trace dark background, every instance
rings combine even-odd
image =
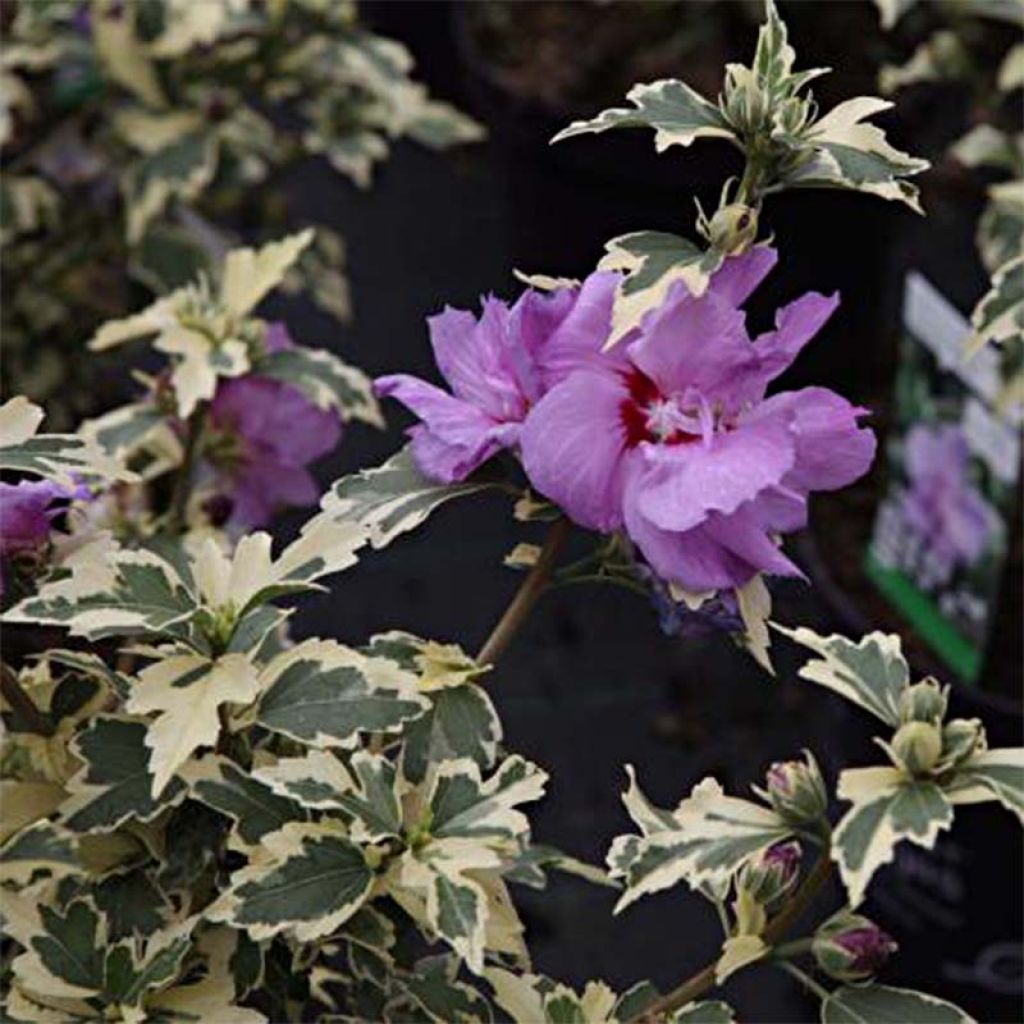
[[[409,45],[432,92],[456,103],[488,124],[489,141],[441,156],[401,143],[364,194],[314,162],[298,169],[290,186],[296,212],[335,226],[347,241],[356,319],[345,330],[298,301],[281,302],[297,341],[329,348],[373,373],[404,371],[436,379],[424,318],[445,305],[475,309],[481,294],[517,295],[512,270],[581,276],[595,265],[605,240],[623,231],[650,228],[690,232],[694,189],[713,203],[732,156],[712,145],[656,156],[648,133],[613,133],[546,148],[558,116],[503,94],[464,38],[465,9],[434,2],[361,4],[371,25]],[[548,798],[533,812],[536,839],[599,863],[614,836],[631,828],[618,797],[630,762],[653,801],[672,806],[708,772],[739,795],[775,760],[796,757],[804,745],[815,751],[830,781],[841,766],[878,763],[867,717],[794,677],[800,654],[779,646],[774,681],[723,636],[692,642],[662,635],[651,607],[628,591],[596,587],[557,590],[545,598],[487,684],[505,723],[507,744],[552,772]],[[962,193],[932,227],[896,205],[857,195],[804,193],[773,200],[768,213],[783,259],[752,305],[753,326],[765,325],[775,306],[809,289],[842,291],[842,308],[782,384],[825,383],[858,400],[885,405],[893,370],[901,267],[918,264],[965,309],[980,294],[984,280],[969,240],[981,199]],[[1019,828],[1007,813],[989,806],[958,810],[956,826],[933,853],[902,847],[894,866],[881,870],[868,909],[904,946],[881,980],[947,995],[981,1020],[1021,1020],[1021,845]],[[359,643],[376,632],[396,627],[477,650],[520,581],[501,561],[517,541],[539,541],[539,529],[514,522],[507,499],[485,495],[446,506],[428,524],[333,582],[331,595],[306,602],[297,630]],[[643,977],[668,988],[712,957],[721,937],[711,905],[679,888],[643,900],[613,919],[614,893],[562,876],[544,893],[517,889],[536,969],[576,985],[601,977],[619,991]],[[867,3],[782,4],[799,52],[840,70],[818,90],[824,104],[873,89],[881,43],[874,11]],[[787,1021],[817,1017],[792,980],[768,968],[755,968],[730,983],[730,998],[744,1020]],[[322,482],[382,460],[398,447],[408,416],[390,404],[386,434],[356,425],[319,471]],[[793,582],[777,589],[775,618],[831,632],[850,626],[819,588]],[[1020,743],[1020,716],[957,688],[957,712],[984,717],[993,746]],[[936,142],[934,104],[914,107],[911,120],[889,122],[897,143]],[[811,506],[815,533],[826,545],[844,510],[833,504],[824,523]],[[737,38],[737,56],[748,58],[753,39]],[[296,513],[283,524],[293,531],[306,515]],[[813,536],[800,550],[814,563]]]

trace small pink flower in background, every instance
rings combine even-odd
[[[751,342],[740,306],[775,263],[775,252],[762,247],[727,262],[703,297],[693,298],[681,283],[674,286],[663,306],[647,316],[641,328],[603,359],[577,369],[549,391],[530,413],[521,435],[523,465],[533,485],[581,525],[603,531],[624,528],[654,570],[665,580],[696,592],[741,586],[759,572],[793,576],[800,572],[781,551],[774,537],[805,526],[809,492],[843,487],[867,471],[876,449],[873,433],[857,425],[863,411],[827,389],[813,387],[765,398],[767,384],[785,369],[830,316],[839,300],[809,293],[778,312],[775,329]]]
[[[275,379],[253,374],[221,381],[211,402],[209,420],[210,435],[204,455],[215,471],[220,498],[230,499],[229,523],[243,527],[265,526],[282,507],[316,504],[321,490],[306,466],[338,445],[343,430],[336,412],[319,408],[296,387]],[[292,343],[284,324],[270,324],[267,340],[268,352],[289,348]]]
[[[33,556],[42,553],[50,543],[54,520],[65,512],[69,501],[77,495],[60,485],[48,480],[32,481],[24,480],[16,484],[0,483],[0,559],[5,561],[14,556]],[[0,594],[3,594],[3,578],[0,574]]]
[[[485,299],[479,320],[470,312],[448,308],[428,320],[431,342],[438,367],[451,389],[451,393],[405,373],[382,377],[375,382],[378,396],[397,398],[423,421],[409,430],[417,463],[425,474],[444,483],[459,481],[500,450],[517,446],[522,424],[532,406],[551,388],[579,366],[599,357],[600,350],[608,335],[617,274],[599,273],[590,276],[580,287],[544,294],[528,289],[512,307],[493,297]]]
[[[970,567],[981,558],[996,527],[996,514],[969,479],[970,451],[958,424],[928,425],[919,423],[906,436],[904,452],[904,463],[910,486],[903,498],[902,507],[905,520],[922,540],[931,562],[936,582],[944,583],[958,566]]]

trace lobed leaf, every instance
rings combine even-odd
[[[878,868],[892,860],[896,844],[905,839],[925,848],[933,847],[940,831],[948,829],[953,822],[953,809],[950,799],[935,782],[910,780],[897,768],[880,767],[847,770],[840,775],[837,791],[840,798],[854,802],[833,831],[832,854],[847,890],[850,906],[857,906],[863,899],[871,879]]]
[[[824,637],[805,627],[791,629],[772,623],[778,631],[818,654],[820,659],[807,662],[798,672],[801,677],[820,684],[870,712],[886,724],[896,728],[900,725],[899,704],[900,696],[909,684],[909,670],[901,650],[900,638],[897,634],[870,633],[856,643],[836,634]]]

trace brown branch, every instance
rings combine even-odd
[[[477,655],[476,660],[482,664],[492,664],[499,658],[527,618],[533,606],[546,588],[557,557],[571,530],[571,523],[563,517],[557,520],[551,527],[537,560]]]

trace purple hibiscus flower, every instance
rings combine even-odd
[[[617,274],[595,273],[578,288],[561,289],[547,295],[528,289],[512,307],[493,297],[485,299],[479,320],[470,312],[448,308],[428,321],[435,360],[452,392],[405,374],[380,377],[375,383],[377,395],[397,398],[423,421],[410,429],[414,455],[423,473],[446,484],[461,480],[501,449],[517,446],[525,416],[547,391],[580,365],[600,358],[600,350],[609,332]]]
[[[520,434],[523,464],[533,485],[581,525],[603,531],[624,528],[652,567],[666,581],[696,592],[741,586],[759,572],[783,575],[801,574],[779,549],[776,536],[805,526],[809,492],[843,487],[866,471],[875,453],[875,436],[858,425],[859,410],[828,389],[810,388],[765,397],[766,386],[792,361],[837,307],[838,298],[809,293],[778,312],[775,329],[751,342],[739,307],[776,262],[775,251],[761,246],[725,264],[702,297],[692,297],[681,283],[673,286],[664,304],[646,317],[640,329],[604,357],[579,365],[548,391],[531,410]]]
[[[221,496],[231,499],[229,522],[240,527],[263,527],[282,507],[314,504],[319,498],[319,488],[306,466],[338,445],[342,432],[340,419],[335,411],[318,408],[298,388],[277,379],[253,374],[221,381],[210,407],[210,436],[204,455],[217,474]],[[270,324],[266,341],[270,353],[291,347],[292,343],[284,324]]]
[[[75,496],[64,487],[49,480],[31,481],[24,480],[15,485],[0,482],[0,560],[5,561],[14,556],[34,556],[39,554],[49,545],[54,520],[66,510],[68,500]],[[3,594],[3,576],[0,572],[0,594]]]
[[[996,526],[994,511],[969,480],[970,451],[960,428],[957,424],[936,425],[919,424],[911,429],[905,441],[904,462],[910,486],[903,499],[902,507],[905,520],[922,540],[938,582],[947,580],[958,565],[971,566],[982,556]]]

